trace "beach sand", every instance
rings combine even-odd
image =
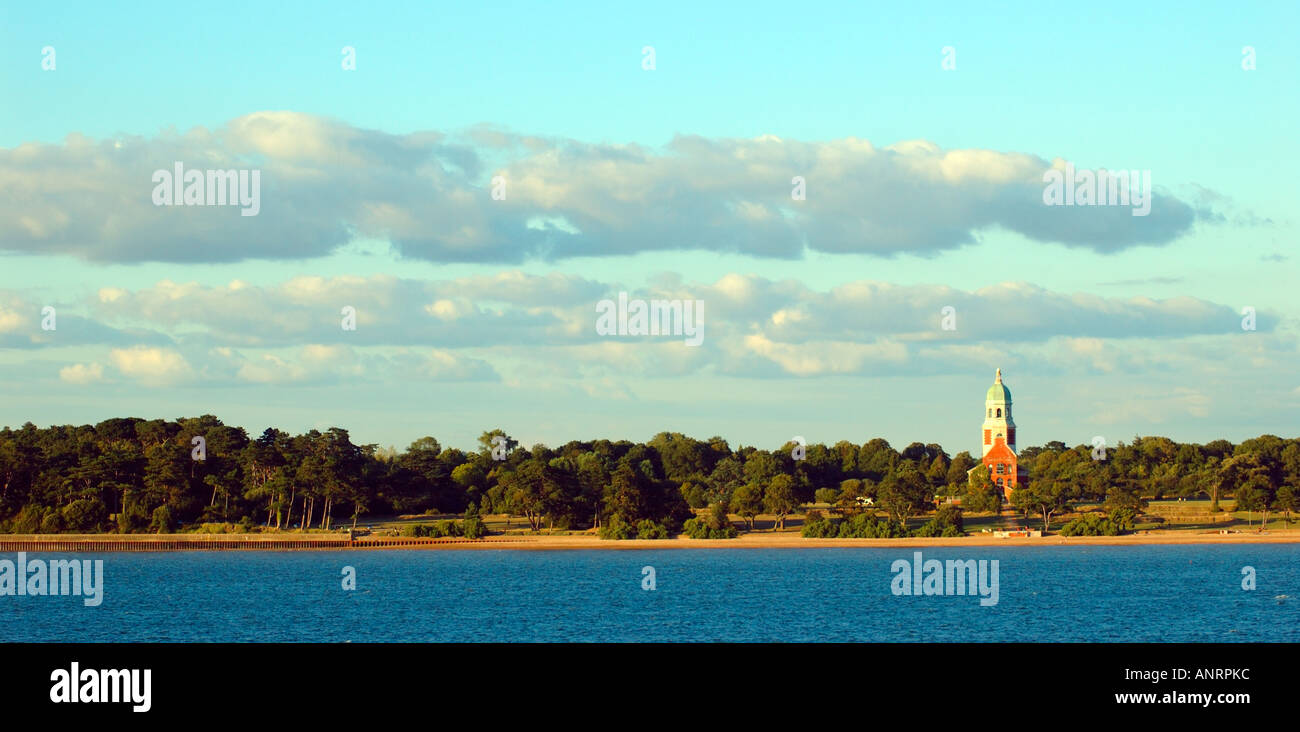
[[[343,550],[358,549],[471,550],[580,550],[828,548],[833,547],[952,547],[991,546],[1023,547],[1046,546],[1138,546],[1192,544],[1257,544],[1300,543],[1300,528],[1259,533],[1246,531],[1226,534],[1187,530],[1161,530],[1110,537],[1065,537],[1054,535],[1032,538],[996,538],[990,534],[978,533],[962,537],[936,538],[861,539],[830,539],[804,538],[794,532],[761,532],[744,534],[735,539],[603,540],[592,534],[531,536],[526,534],[496,535],[483,540],[361,537],[352,545],[346,544],[346,538],[328,534],[168,535],[0,535],[0,551],[35,551],[42,551],[41,545],[58,543],[61,547],[45,551],[89,551],[219,549],[284,549],[283,543],[293,542],[293,549]]]

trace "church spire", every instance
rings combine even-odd
[[[995,378],[995,383],[1000,384],[1002,383],[1002,378],[1001,371],[1000,367],[996,369]]]

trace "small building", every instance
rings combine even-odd
[[[995,538],[1040,538],[1042,534],[1041,530],[1024,528],[1019,529],[1005,530],[997,530],[992,532]]]

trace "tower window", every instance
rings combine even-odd
[[[991,418],[992,416],[992,408],[988,409],[988,413],[987,416]]]
[[[996,416],[1000,418],[1002,415],[1002,411],[999,407],[996,411]]]

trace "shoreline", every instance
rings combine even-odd
[[[72,535],[0,535],[0,553],[23,552],[144,552],[249,550],[256,551],[447,550],[579,550],[851,548],[961,547],[966,546],[1050,547],[1069,546],[1145,546],[1199,544],[1300,544],[1300,529],[1267,533],[1196,533],[1189,531],[1141,533],[1118,536],[1105,536],[997,538],[980,534],[958,537],[871,539],[805,538],[796,533],[772,534],[747,534],[734,539],[603,540],[593,535],[530,536],[522,535],[492,536],[477,540],[445,538],[365,537],[350,541],[345,537],[322,535]]]

